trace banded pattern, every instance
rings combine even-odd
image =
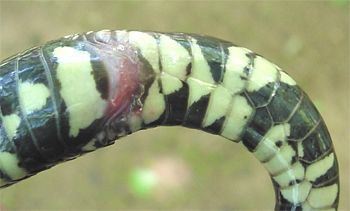
[[[249,50],[216,38],[192,34],[143,32],[135,31],[103,31],[69,36],[30,50],[1,63],[0,68],[0,104],[1,108],[0,149],[0,185],[5,186],[36,173],[64,160],[72,159],[79,155],[113,143],[116,139],[136,131],[161,125],[181,125],[220,135],[230,140],[242,143],[265,167],[271,176],[276,192],[276,210],[292,210],[337,209],[339,190],[338,165],[329,134],[320,115],[307,96],[285,72],[261,56]]]

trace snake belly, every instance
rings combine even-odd
[[[6,60],[0,63],[0,187],[6,187],[64,161],[73,159],[81,155],[112,144],[117,139],[140,130],[164,125],[169,126],[180,125],[219,135],[235,142],[240,142],[264,165],[271,177],[276,195],[276,210],[337,210],[339,196],[339,181],[338,164],[329,133],[321,116],[306,94],[301,90],[294,80],[278,67],[261,56],[247,49],[217,38],[194,34],[104,30],[102,31],[71,35],[28,50]]]

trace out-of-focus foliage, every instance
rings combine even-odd
[[[293,76],[317,104],[325,120],[332,135],[340,164],[341,174],[341,194],[340,209],[349,211],[349,148],[350,96],[349,87],[349,4],[343,0],[320,2],[262,2],[166,1],[124,1],[120,2],[106,1],[2,1],[0,3],[0,60],[4,59],[8,56],[30,47],[64,35],[84,31],[104,29],[132,29],[166,31],[177,31],[207,34],[229,40],[258,52],[279,65]],[[8,209],[124,209],[154,208],[190,209],[264,209],[269,210],[273,209],[274,197],[271,181],[262,166],[239,144],[234,144],[219,137],[192,130],[174,127],[154,129],[137,133],[118,141],[115,145],[54,168],[0,192],[0,200],[1,208]]]

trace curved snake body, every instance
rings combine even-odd
[[[247,49],[216,38],[192,34],[105,30],[68,36],[29,50],[0,63],[0,186],[5,187],[53,166],[58,163],[75,158],[80,155],[111,144],[117,139],[139,130],[162,125],[180,125],[201,130],[222,136],[234,142],[241,142],[264,166],[271,176],[276,194],[276,210],[313,210],[322,209],[333,210],[337,209],[339,188],[338,167],[330,136],[320,115],[306,94],[296,85],[295,81],[278,67],[261,56]]]

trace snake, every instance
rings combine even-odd
[[[320,114],[308,96],[286,72],[262,56],[248,49],[215,37],[187,33],[122,30],[101,30],[69,35],[30,49],[2,61],[0,67],[0,187],[5,188],[65,161],[71,160],[100,148],[114,144],[116,140],[137,131],[160,126],[181,126],[202,131],[221,136],[233,142],[243,144],[262,164],[270,175],[275,193],[275,210],[337,210],[339,198],[339,175],[338,164],[331,138],[325,123]]]

